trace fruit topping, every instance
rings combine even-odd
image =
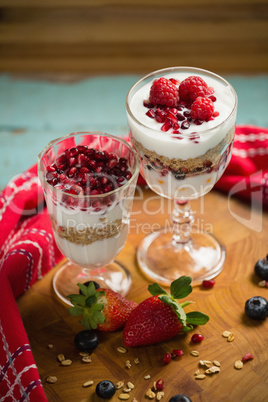
[[[161,391],[164,389],[164,383],[163,379],[158,379],[160,380],[157,380],[155,385],[156,389],[156,390]]]
[[[197,343],[201,343],[204,338],[204,336],[200,334],[193,334],[191,338],[191,342],[197,344]]]
[[[182,394],[178,394],[169,399],[169,402],[192,402],[192,400],[187,396]]]
[[[245,312],[248,317],[252,319],[259,320],[264,320],[266,317],[268,313],[268,303],[266,299],[260,296],[256,296],[247,300],[245,304]]]
[[[171,355],[168,351],[167,354],[166,352],[163,358],[163,363],[166,364],[170,363],[172,355],[171,357]]]
[[[256,262],[255,267],[254,269],[257,276],[264,280],[268,280],[268,253],[267,256],[265,258],[261,259]]]
[[[164,105],[170,107],[176,107],[179,101],[179,92],[177,86],[170,80],[163,77],[160,78],[155,80],[154,81],[150,90],[149,102],[154,105]]]
[[[143,105],[148,109],[145,114],[150,118],[162,124],[161,131],[166,132],[172,129],[175,135],[180,128],[184,130],[189,128],[191,122],[196,125],[200,125],[205,121],[212,120],[220,114],[214,110],[214,103],[218,99],[213,95],[214,89],[208,86],[206,82],[201,77],[195,76],[190,76],[180,83],[174,79],[169,79],[162,77],[153,81],[153,83],[150,89],[149,100],[144,100]]]
[[[204,97],[209,94],[210,95],[211,95],[210,91],[209,91],[207,83],[200,77],[196,76],[189,76],[189,77],[182,81],[179,86],[179,92],[180,100],[185,102],[190,103],[194,102],[197,97]]]
[[[95,290],[94,282],[91,281],[88,286],[78,283],[78,286],[83,294],[74,294],[67,296],[73,305],[69,310],[70,314],[74,316],[78,316],[82,315],[83,318],[81,322],[87,330],[96,329],[107,332],[111,332],[123,327],[131,312],[138,304],[125,298],[118,293],[110,289],[99,288]]]
[[[129,170],[128,160],[125,158],[120,158],[115,154],[93,149],[82,145],[65,150],[52,165],[47,166],[46,181],[51,185],[58,189],[70,194],[79,196],[86,195],[97,195],[109,192],[125,184],[132,176]]]
[[[192,105],[191,112],[191,116],[193,119],[197,119],[201,120],[206,121],[210,120],[213,116],[214,112],[214,105],[212,101],[208,98],[202,97],[198,97],[194,102]]]
[[[98,347],[99,341],[97,333],[93,331],[89,330],[84,330],[77,333],[74,339],[74,344],[78,350],[84,352],[93,353],[91,352]]]
[[[105,380],[100,382],[99,382],[96,387],[96,393],[99,398],[108,399],[112,398],[116,391],[116,388],[112,381]]]
[[[171,283],[170,290],[171,294],[168,293],[156,283],[149,285],[148,289],[152,296],[139,304],[132,312],[127,320],[126,324],[123,331],[123,339],[125,346],[132,347],[142,345],[149,345],[158,343],[170,339],[175,336],[181,331],[189,331],[193,329],[193,325],[205,325],[209,319],[208,316],[197,311],[190,312],[186,314],[183,308],[192,302],[186,301],[180,304],[175,300],[184,298],[192,292],[191,282],[192,278],[186,276],[182,276]]]

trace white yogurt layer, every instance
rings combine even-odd
[[[48,209],[49,213],[57,225],[66,228],[73,228],[81,232],[87,228],[97,229],[101,231],[107,224],[111,225],[118,220],[122,220],[123,226],[120,231],[116,236],[95,241],[87,245],[77,244],[59,236],[53,228],[55,238],[58,246],[64,255],[77,264],[83,267],[99,267],[114,260],[118,253],[121,251],[125,244],[128,232],[128,221],[129,217],[124,208],[124,203],[117,203],[108,208],[97,212],[93,211],[83,211],[78,208],[74,209],[67,208],[62,205],[53,203],[51,198],[47,196]]]
[[[220,114],[213,120],[204,123],[200,125],[195,125],[192,121],[189,128],[185,130],[180,129],[184,138],[180,140],[176,139],[172,133],[172,129],[167,132],[160,131],[162,124],[145,115],[149,108],[143,107],[143,100],[149,100],[149,92],[154,79],[142,87],[132,96],[130,91],[129,98],[129,107],[133,115],[137,121],[128,113],[128,121],[131,132],[134,138],[143,145],[143,147],[158,154],[158,155],[167,157],[170,159],[175,158],[185,160],[189,158],[195,158],[206,153],[209,150],[215,147],[226,135],[230,129],[234,128],[236,113],[233,113],[232,117],[228,119],[234,110],[236,101],[234,93],[229,85],[223,81],[212,76],[208,76],[191,71],[179,72],[174,71],[163,76],[167,78],[173,78],[182,81],[191,75],[197,75],[204,79],[208,86],[214,88],[214,94],[217,99],[214,103],[215,109]],[[199,143],[194,143],[188,138],[191,133],[198,133],[200,136]]]

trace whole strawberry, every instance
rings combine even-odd
[[[175,300],[186,297],[191,293],[192,289],[191,284],[192,278],[183,276],[171,283],[169,294],[156,283],[149,285],[148,289],[153,296],[140,303],[133,311],[130,315],[125,325],[123,332],[123,341],[126,347],[130,347],[155,344],[168,340],[175,336],[181,331],[188,331],[193,329],[192,325],[204,325],[210,318],[206,315],[196,311],[185,314],[183,307],[193,302],[187,301],[180,304]]]
[[[111,290],[102,288],[96,289],[93,282],[90,282],[88,286],[78,283],[80,289],[82,294],[74,294],[67,296],[73,305],[69,310],[70,314],[74,316],[84,316],[81,322],[85,327],[87,329],[96,329],[107,332],[111,332],[123,327],[131,312],[136,308],[138,304],[125,298],[118,293]]]

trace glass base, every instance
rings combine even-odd
[[[53,288],[58,297],[65,303],[71,306],[70,300],[66,296],[70,294],[79,294],[79,289],[76,283],[84,283],[88,281],[94,281],[104,288],[109,288],[119,293],[124,297],[128,292],[132,282],[130,274],[122,265],[115,261],[107,266],[101,268],[91,269],[83,268],[69,261],[67,261],[56,273],[53,278]]]
[[[193,233],[189,242],[185,243],[175,243],[170,232],[163,229],[147,236],[142,242],[138,249],[137,256],[140,267],[146,277],[164,286],[169,286],[172,281],[183,275],[189,276],[193,278],[192,285],[198,285],[204,280],[212,279],[220,273],[223,268],[226,253],[225,247],[220,244],[214,236],[207,232]]]

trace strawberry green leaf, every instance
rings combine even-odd
[[[67,296],[70,300],[70,301],[73,305],[77,305],[77,304],[81,305],[85,305],[85,296],[77,294],[72,294]]]
[[[95,295],[90,295],[92,296],[88,296],[85,301],[86,306],[90,306],[89,307],[97,301],[97,299]]]
[[[187,323],[195,325],[202,325],[206,324],[209,320],[209,317],[205,314],[197,311],[193,311],[186,314],[186,317]]]
[[[182,308],[183,308],[190,304],[195,303],[194,301],[186,301],[182,303],[180,303],[180,304]]]
[[[86,296],[88,295],[88,290],[87,286],[84,285],[80,283],[77,283],[77,285],[80,289],[83,295]]]
[[[180,277],[171,283],[170,290],[170,291],[172,298],[177,299],[181,299],[188,296],[192,291],[192,287],[190,284],[192,281],[192,277],[182,276]]]
[[[82,314],[83,313],[83,309],[84,308],[75,306],[70,308],[69,307],[69,311],[72,316],[78,316]]]
[[[174,310],[179,320],[183,326],[185,326],[187,325],[186,320],[186,315],[182,307],[174,300],[169,296],[164,295],[160,295],[158,298],[163,302],[171,306]]]
[[[159,284],[155,283],[151,284],[148,287],[149,292],[154,296],[161,295],[163,294],[168,295],[168,294]]]

